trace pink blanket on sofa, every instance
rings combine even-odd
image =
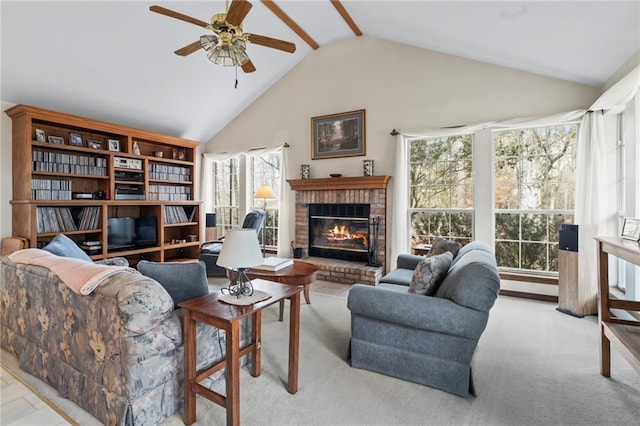
[[[131,267],[102,265],[78,259],[58,256],[44,250],[31,248],[17,251],[9,255],[9,259],[15,263],[26,264],[30,264],[47,268],[57,275],[66,284],[76,293],[84,295],[90,294],[105,278],[120,272],[140,273]]]

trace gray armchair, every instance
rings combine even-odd
[[[348,296],[348,307],[351,312],[351,367],[361,368],[444,390],[460,396],[475,395],[475,388],[472,375],[471,362],[479,340],[486,327],[490,310],[496,300],[500,285],[493,252],[485,243],[473,242],[462,248],[453,261],[446,276],[434,296],[426,296],[407,292],[409,283],[385,283],[382,288],[358,284],[352,286]],[[394,276],[407,276],[410,270],[408,270]],[[399,260],[398,265],[409,266],[407,262]]]
[[[207,276],[226,276],[226,272],[225,268],[218,266],[217,261],[225,238],[223,237],[218,240],[204,242],[200,248],[199,259],[205,262],[207,272]],[[258,209],[247,213],[243,221],[242,228],[247,229],[253,228],[259,234],[264,223],[265,217],[265,211]]]

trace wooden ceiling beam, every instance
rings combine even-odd
[[[271,0],[261,0],[263,4],[288,26],[292,30],[302,39],[313,49],[315,50],[319,48],[318,42],[316,42],[300,27],[285,13]]]
[[[356,36],[362,36],[362,32],[346,10],[342,4],[339,0],[331,0],[331,2],[338,12],[349,26]]]

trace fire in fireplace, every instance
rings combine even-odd
[[[309,255],[323,257],[367,262],[370,243],[369,234],[369,225],[370,205],[366,204],[309,204]]]

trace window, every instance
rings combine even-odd
[[[240,227],[239,220],[239,157],[233,157],[226,160],[213,163],[214,185],[214,201],[216,217],[216,229],[218,238],[223,237],[228,229]]]
[[[558,226],[563,223],[573,223],[574,215],[575,181],[577,134],[577,124],[544,127],[493,132],[494,145],[495,243],[497,264],[500,268],[547,272],[558,272]]]
[[[409,144],[409,209],[411,228],[411,245],[431,244],[439,235],[465,244],[473,240],[473,187],[472,136],[468,135],[411,140]]]
[[[260,243],[263,244],[262,238],[263,234],[266,247],[277,248],[279,203],[278,200],[280,198],[281,164],[282,156],[280,151],[273,153],[268,153],[250,157],[249,161],[251,181],[250,187],[253,195],[261,185],[269,185],[273,190],[275,197],[274,199],[260,199],[252,198],[252,209],[265,209],[264,233],[259,234]]]

